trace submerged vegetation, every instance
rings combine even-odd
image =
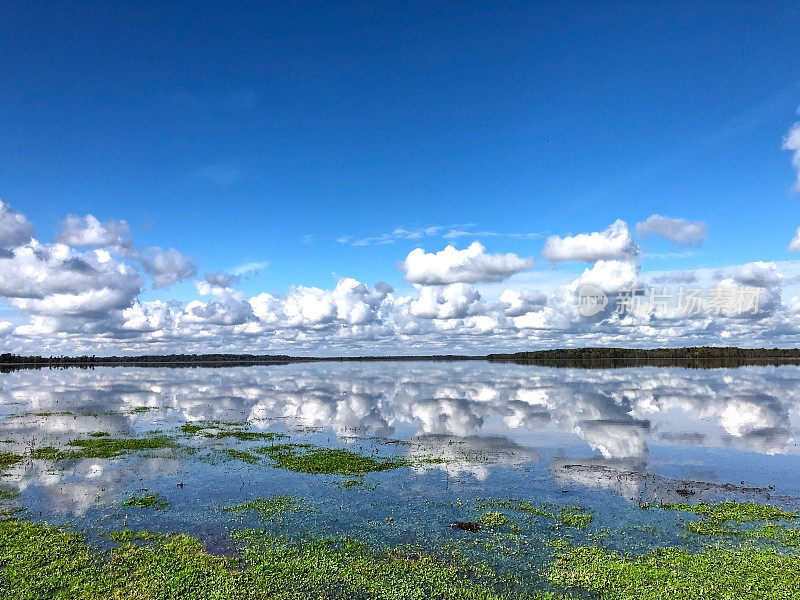
[[[300,500],[291,496],[279,495],[268,498],[257,498],[249,502],[229,507],[223,509],[230,512],[256,511],[262,520],[267,521],[272,521],[283,516],[287,513],[302,510]]]
[[[152,493],[139,496],[132,496],[122,503],[124,507],[137,507],[144,508],[163,509],[169,507],[169,502],[159,494]]]
[[[562,525],[579,529],[586,529],[593,519],[593,515],[580,506],[554,506],[543,504],[538,506],[526,501],[513,499],[506,500],[502,499],[479,499],[477,503],[479,508],[497,508],[525,513],[546,518]]]

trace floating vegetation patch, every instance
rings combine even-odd
[[[800,548],[800,529],[786,527],[783,523],[797,520],[798,512],[789,512],[773,506],[750,503],[741,503],[726,501],[720,503],[708,503],[702,502],[695,505],[685,504],[662,504],[660,508],[701,515],[701,519],[685,523],[684,528],[699,535],[720,537],[731,536],[739,538],[773,540],[793,548]],[[744,524],[758,524],[755,526],[741,526]]]
[[[290,512],[297,512],[302,510],[302,504],[300,500],[291,496],[278,495],[267,498],[257,498],[249,502],[229,507],[225,507],[224,510],[232,512],[257,511],[261,519],[265,521],[273,521],[281,517]]]
[[[243,429],[240,425],[215,422],[208,422],[204,423],[186,423],[180,426],[179,430],[186,435],[193,436],[200,434],[207,438],[220,439],[230,438],[240,441],[273,441],[288,438],[287,434],[272,432],[266,432],[254,431]],[[235,429],[230,427],[235,425]]]
[[[169,502],[159,494],[153,493],[140,496],[132,496],[123,502],[123,506],[130,507],[135,507],[151,509],[164,509],[169,507]]]
[[[22,461],[23,457],[21,455],[9,452],[0,452],[0,471],[11,467]]]
[[[334,449],[318,447],[306,444],[297,444],[291,443],[270,446],[257,449],[257,451],[266,455],[278,466],[285,469],[297,472],[317,474],[362,475],[372,472],[385,471],[409,465],[405,459],[393,458],[376,458],[365,456],[342,449]]]
[[[557,506],[545,504],[535,505],[526,501],[515,499],[477,499],[478,508],[498,508],[526,513],[552,520],[562,525],[579,529],[586,529],[593,519],[593,515],[583,507],[574,505],[566,506]]]
[[[477,522],[486,527],[494,528],[503,526],[507,521],[507,517],[501,512],[490,511],[485,513],[480,517],[478,518]]]
[[[231,459],[235,460],[239,460],[247,463],[252,464],[259,462],[263,459],[258,456],[250,452],[234,449],[227,448],[220,451],[223,455]]]
[[[60,449],[50,446],[43,447],[34,449],[31,453],[32,458],[43,460],[54,460],[92,458],[105,458],[110,459],[117,458],[129,452],[153,450],[178,447],[172,439],[161,436],[156,436],[148,438],[112,438],[105,436],[96,436],[85,439],[80,439],[69,442],[70,449]]]

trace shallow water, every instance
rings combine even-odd
[[[114,368],[20,371],[0,375],[0,451],[24,454],[43,446],[67,447],[70,441],[103,431],[113,437],[149,437],[156,432],[176,438],[180,448],[131,453],[115,459],[24,460],[4,472],[3,485],[21,492],[10,504],[23,509],[26,516],[83,530],[99,546],[111,544],[105,533],[125,528],[196,534],[213,552],[233,552],[230,532],[245,527],[262,527],[292,536],[347,535],[381,547],[416,543],[434,552],[456,547],[501,569],[537,571],[549,539],[600,540],[608,547],[636,552],[667,544],[697,547],[702,543],[674,525],[682,517],[674,512],[639,508],[641,503],[732,499],[765,502],[793,509],[800,507],[800,454],[797,443],[800,420],[800,366],[697,369],[654,367],[596,370],[471,362],[326,363],[208,369]],[[267,457],[252,465],[218,454],[224,448],[246,449],[265,444],[184,434],[178,428],[185,423],[244,423],[250,430],[286,433],[292,441],[346,448],[357,453],[408,458],[411,467],[354,477],[297,473],[275,468]],[[520,529],[513,535],[477,535],[447,527],[451,522],[474,520],[487,510],[480,499],[522,499],[534,504],[581,505],[595,516],[587,530],[570,529],[531,515],[512,514]],[[251,512],[229,512],[223,508],[277,493],[299,497],[303,509],[266,524]],[[162,494],[171,505],[162,511],[125,506],[123,500],[145,492]]]

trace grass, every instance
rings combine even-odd
[[[386,471],[408,465],[408,461],[396,458],[376,458],[365,456],[342,449],[334,449],[317,447],[304,444],[281,444],[257,449],[257,451],[268,456],[277,466],[291,471],[314,474],[363,475],[371,472]]]
[[[733,550],[710,548],[703,553],[692,554],[678,548],[659,549],[638,558],[626,557],[603,548],[582,546],[565,550],[555,563],[550,574],[551,580],[558,584],[595,592],[604,600],[728,599],[733,600],[788,600],[796,597],[800,576],[800,556],[782,554],[770,549],[745,548]]]
[[[242,559],[211,556],[197,540],[184,536],[167,536],[142,545],[131,543],[138,537],[133,533],[120,533],[117,538],[123,544],[104,556],[93,551],[79,534],[67,532],[45,525],[6,519],[0,523],[0,593],[10,600],[45,598],[79,600],[121,599],[154,600],[179,599],[252,600],[266,598],[281,600],[313,598],[340,599],[369,598],[388,600],[436,598],[442,600],[453,599],[494,600],[508,597],[493,591],[497,579],[488,569],[448,563],[419,551],[403,550],[378,551],[351,540],[325,540],[294,542],[249,531],[238,535],[239,541],[248,543]],[[534,595],[527,598],[556,598],[551,595]]]
[[[129,507],[133,507],[159,509],[163,509],[169,507],[169,502],[159,494],[151,493],[140,496],[132,496],[123,502],[123,506]]]
[[[526,501],[513,499],[506,500],[500,499],[480,499],[476,502],[480,508],[500,508],[530,514],[552,520],[562,525],[579,529],[585,529],[593,520],[593,515],[580,506],[570,506],[552,507],[546,504],[536,505]]]

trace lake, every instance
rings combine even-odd
[[[602,543],[604,548],[637,554],[670,544],[696,551],[709,541],[680,527],[686,514],[651,508],[666,503],[732,500],[770,504],[791,510],[800,509],[800,452],[797,444],[800,421],[800,366],[749,366],[730,369],[690,369],[675,367],[580,369],[471,361],[441,362],[310,363],[232,368],[115,368],[16,371],[0,375],[0,449],[10,457],[3,474],[5,512],[85,532],[90,543],[104,550],[116,544],[108,534],[123,530],[189,534],[201,540],[212,554],[235,555],[239,546],[231,534],[256,527],[289,538],[348,537],[378,548],[415,546],[437,555],[455,550],[500,572],[525,574],[523,585],[547,587],[540,570],[549,558],[548,544],[565,540],[573,544]],[[285,459],[320,449],[344,449],[388,467],[374,472],[303,472]],[[291,503],[271,516],[245,507],[254,500],[277,497]],[[454,522],[482,522],[480,534],[451,527]],[[121,440],[159,441],[141,448],[114,444]],[[592,515],[574,527],[563,515]],[[480,521],[487,511],[502,514],[502,522]],[[153,506],[133,501],[148,496],[157,500]]]

